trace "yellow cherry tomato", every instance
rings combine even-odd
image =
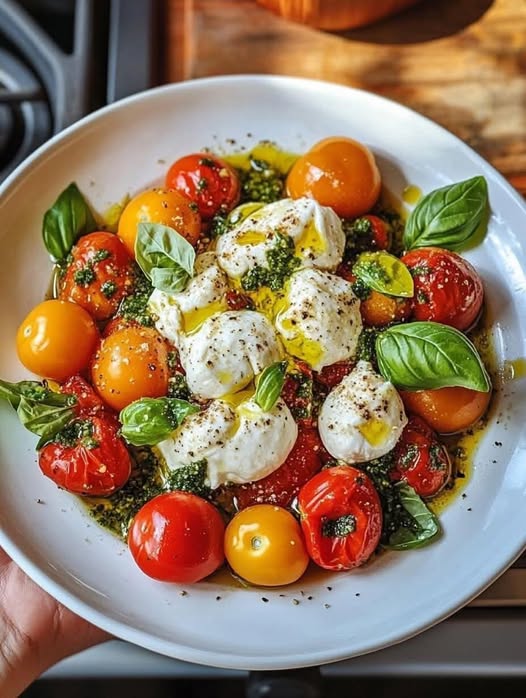
[[[95,349],[99,336],[98,330],[94,321],[85,309],[75,303],[59,300],[48,300],[37,305],[27,316],[19,327],[16,338],[17,353],[22,364],[30,371],[42,377],[61,382],[86,368]]]
[[[306,570],[309,560],[300,526],[292,514],[284,508],[266,504],[250,506],[236,514],[227,527],[225,534],[225,555],[229,564],[234,572],[250,583],[263,586],[278,586],[292,583],[299,579]]]
[[[381,177],[373,155],[367,147],[353,139],[342,137],[331,137],[320,141],[294,163],[287,177],[287,190],[290,197],[296,199],[304,196],[312,198],[322,205],[331,207],[340,217],[351,218],[367,213],[375,203],[380,193]]]
[[[145,397],[160,397],[165,396],[168,388],[168,347],[164,339],[152,328],[128,326],[116,330],[101,340],[94,357],[91,367],[92,382],[100,396],[108,405],[117,411],[121,410],[135,400]]]
[[[132,256],[134,253],[135,243],[137,232],[137,225],[142,222],[156,223],[171,227],[184,237],[192,244],[196,244],[201,234],[201,218],[195,205],[186,197],[177,191],[168,189],[154,188],[143,192],[135,196],[126,206],[119,220],[118,229],[118,235]]]

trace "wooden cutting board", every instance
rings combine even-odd
[[[252,0],[168,0],[164,3],[167,32],[165,63],[165,82],[205,76],[238,73],[286,74],[328,80],[369,90],[400,102],[438,122],[459,136],[502,172],[517,189],[526,195],[526,0],[425,0],[419,5],[396,16],[366,28],[340,33],[328,33],[289,23],[265,11]]]

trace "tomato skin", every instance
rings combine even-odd
[[[42,377],[61,382],[73,374],[78,373],[87,368],[99,337],[98,329],[88,312],[77,304],[61,300],[47,300],[37,305],[30,312],[19,327],[16,338],[17,354],[22,364],[30,371]]]
[[[250,583],[262,586],[279,586],[292,583],[300,578],[307,568],[309,560],[300,526],[292,514],[284,508],[266,504],[260,504],[245,509],[236,515],[227,526],[224,545],[226,558],[235,573]]]
[[[441,434],[448,434],[460,432],[474,425],[487,411],[491,397],[491,392],[485,393],[461,387],[447,387],[433,390],[413,391],[399,391],[407,411],[422,417],[434,430]]]
[[[330,570],[349,570],[366,562],[379,544],[382,528],[382,510],[380,500],[372,481],[361,471],[351,466],[342,465],[325,469],[316,475],[303,486],[298,497],[301,524],[305,537],[307,549],[311,558],[317,565]],[[333,521],[350,515],[354,517],[355,529],[345,536],[338,537],[324,534],[323,530],[328,521]]]
[[[218,213],[228,213],[236,206],[240,198],[240,181],[235,171],[229,164],[214,156],[206,153],[198,153],[185,156],[179,159],[172,164],[167,174],[165,183],[167,188],[179,191],[198,206],[199,213],[204,221],[209,220]]]
[[[227,305],[229,310],[238,310],[247,309],[254,310],[255,306],[251,298],[247,295],[239,292],[239,291],[231,289],[226,293],[226,297]]]
[[[116,235],[105,232],[94,232],[81,238],[71,251],[72,260],[68,266],[60,291],[60,299],[69,300],[78,304],[90,313],[93,318],[98,321],[105,320],[115,314],[123,297],[129,293],[133,284],[133,260],[122,242]]]
[[[101,340],[95,353],[91,367],[91,380],[97,392],[104,402],[118,412],[135,400],[144,397],[160,397],[166,395],[169,375],[168,364],[168,346],[164,339],[152,328],[128,326],[117,330]]]
[[[73,395],[77,398],[76,410],[78,414],[91,415],[104,411],[105,407],[102,401],[89,383],[81,375],[76,375],[67,379],[60,387],[60,392]]]
[[[445,446],[441,444],[432,428],[422,419],[416,416],[411,416],[395,448],[395,466],[391,474],[391,479],[395,481],[404,480],[423,498],[429,498],[435,496],[447,483],[451,475],[451,462]]]
[[[363,322],[366,326],[382,327],[390,324],[394,322],[401,322],[409,318],[413,309],[413,299],[405,298],[399,298],[387,295],[371,289],[370,295],[360,303],[360,311]]]
[[[135,244],[138,223],[147,222],[161,224],[172,228],[188,240],[193,246],[197,243],[201,235],[201,219],[199,214],[194,208],[191,201],[178,191],[159,188],[155,188],[139,193],[126,205],[119,220],[118,229],[118,235],[131,255],[135,257]]]
[[[210,575],[221,566],[224,560],[223,540],[225,527],[219,511],[210,503],[194,494],[178,491],[158,495],[145,504],[134,517],[129,530],[128,543],[132,555],[139,568],[146,574],[156,580],[177,583],[195,583]]]
[[[270,504],[285,507],[290,506],[302,486],[316,473],[320,470],[323,464],[325,451],[316,428],[305,426],[300,423],[298,427],[298,436],[293,448],[284,463],[273,473],[258,481],[228,488],[228,495],[236,498],[237,508],[241,510],[256,504]]]
[[[304,155],[295,162],[290,171],[286,181],[288,195],[294,199],[306,196],[314,199],[322,205],[331,207],[340,216],[346,218],[354,218],[366,213],[372,208],[379,196],[381,185],[381,177],[373,155],[367,147],[353,139],[342,137],[325,138],[316,144]]]
[[[384,220],[377,216],[370,214],[368,214],[361,217],[368,220],[371,225],[372,247],[378,250],[385,250],[389,249],[391,243],[389,230]]]
[[[91,496],[108,496],[124,485],[131,474],[131,463],[129,454],[123,442],[117,435],[117,425],[101,416],[90,416],[85,419],[91,424],[91,437],[98,445],[94,447],[84,445],[82,439],[77,440],[76,444],[71,446],[53,442],[46,445],[39,451],[39,465],[42,472],[60,487],[72,493]]]
[[[473,326],[481,312],[484,294],[482,282],[474,267],[466,260],[453,252],[442,249],[429,247],[414,250],[405,254],[400,260],[408,267],[412,274],[415,288],[413,314],[415,319],[421,321],[433,321],[449,325],[463,331]]]
[[[344,361],[323,367],[321,371],[316,374],[316,380],[324,386],[331,389],[337,386],[343,379],[346,376],[351,372],[354,366],[354,362],[348,361]]]

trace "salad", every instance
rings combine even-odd
[[[0,381],[0,396],[11,404],[23,425],[38,436],[39,469],[60,487],[83,497],[97,520],[124,538],[139,569],[156,580],[184,584],[202,581],[226,562],[234,574],[252,585],[281,586],[300,579],[310,562],[330,571],[349,570],[364,564],[380,549],[407,550],[435,542],[442,532],[431,502],[456,478],[447,439],[476,425],[487,412],[492,390],[487,368],[469,335],[481,320],[484,291],[478,272],[459,253],[482,237],[489,209],[486,182],[481,175],[434,190],[421,197],[406,220],[383,199],[381,173],[369,148],[350,138],[335,137],[322,140],[300,157],[263,142],[249,153],[220,157],[210,152],[189,154],[170,165],[163,187],[145,190],[112,210],[112,221],[98,219],[74,182],[64,190],[43,217],[43,241],[54,263],[52,291],[21,323],[15,342],[21,363],[42,380]]]

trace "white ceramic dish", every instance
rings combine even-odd
[[[526,432],[523,409],[526,381],[516,381],[501,389],[494,417],[477,452],[475,470],[464,499],[457,499],[441,517],[446,535],[437,543],[419,551],[386,554],[363,570],[334,576],[330,582],[310,581],[292,590],[241,589],[208,582],[193,586],[184,597],[177,586],[153,582],[138,570],[123,544],[93,523],[79,502],[39,474],[34,451],[35,439],[23,429],[7,405],[0,405],[0,544],[38,583],[73,610],[121,638],[176,658],[223,667],[276,669],[329,662],[369,652],[410,637],[446,617],[474,597],[506,568],[526,545]],[[417,183],[424,191],[481,173],[488,179],[492,214],[485,243],[467,255],[483,277],[499,362],[526,356],[526,208],[522,200],[497,172],[453,135],[411,111],[376,96],[338,86],[290,78],[240,76],[190,82],[146,92],[95,113],[51,140],[18,168],[0,190],[0,239],[5,267],[0,277],[0,314],[4,336],[0,348],[0,376],[15,381],[25,376],[15,356],[14,335],[21,318],[42,298],[51,270],[40,236],[42,214],[68,182],[75,181],[99,212],[124,196],[160,180],[172,159],[205,146],[230,149],[266,138],[299,153],[327,135],[348,135],[370,144],[378,159],[386,184],[397,193],[408,183]]]

